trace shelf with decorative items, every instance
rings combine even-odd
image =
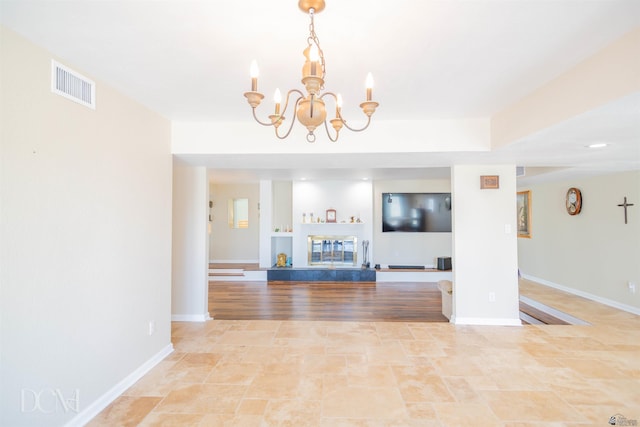
[[[273,236],[291,236],[293,232],[293,228],[289,225],[280,225],[278,226],[274,226],[272,231],[271,234]]]
[[[316,215],[312,212],[306,213],[307,212],[302,213],[302,220],[301,224],[360,224],[364,222],[361,220],[359,215],[353,215],[348,217],[348,219],[338,219],[337,213],[336,209],[330,208],[325,211],[325,216]]]
[[[338,222],[328,222],[330,223],[324,222],[304,223],[299,224],[303,226],[322,225],[331,226],[352,225],[364,225],[365,223],[361,221],[359,222],[353,222],[342,221]]]
[[[359,236],[365,231],[364,222],[356,223],[341,222],[331,223],[322,222],[320,223],[305,223],[300,225],[299,230],[301,236],[318,235],[328,234],[333,235],[350,235]]]

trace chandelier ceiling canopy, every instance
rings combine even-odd
[[[359,105],[367,118],[366,124],[361,128],[354,128],[348,125],[346,120],[342,116],[342,98],[340,94],[324,91],[324,80],[326,73],[324,54],[320,46],[320,42],[315,32],[314,21],[314,15],[322,11],[325,7],[325,0],[299,0],[298,6],[303,12],[308,13],[310,19],[309,34],[306,47],[303,52],[305,59],[302,69],[302,82],[305,87],[306,94],[297,89],[291,89],[286,94],[284,106],[281,110],[282,94],[277,88],[274,95],[275,107],[274,113],[268,116],[269,121],[261,121],[256,114],[256,110],[265,96],[258,91],[258,69],[257,62],[253,61],[250,68],[251,80],[251,91],[244,93],[252,109],[254,119],[259,123],[265,126],[274,126],[276,137],[283,139],[287,138],[290,134],[296,119],[308,129],[307,142],[315,142],[316,137],[314,132],[318,126],[324,125],[328,138],[334,142],[338,140],[340,130],[344,127],[352,131],[359,132],[364,130],[369,126],[372,116],[379,104],[372,100],[373,79],[370,72],[366,80],[366,100]],[[288,128],[284,134],[279,133],[279,128],[285,121],[285,115],[290,104],[293,104],[294,115]],[[327,123],[327,112],[325,99],[331,99],[335,107],[335,118],[328,120],[335,132],[331,132]]]

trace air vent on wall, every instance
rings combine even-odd
[[[525,167],[523,166],[516,166],[516,177],[520,177],[525,176]]]
[[[95,92],[95,82],[89,79],[61,64],[52,59],[52,79],[51,86],[52,92],[93,109],[96,109]]]

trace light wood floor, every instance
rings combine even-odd
[[[223,320],[306,320],[371,321],[440,322],[449,321],[441,312],[441,294],[435,283],[356,283],[334,282],[312,283],[280,282],[236,282],[212,281],[209,285],[209,313],[213,318]],[[546,324],[555,325],[567,323],[520,301],[520,311]]]
[[[427,322],[446,322],[449,320],[441,313],[441,293],[433,283],[362,283],[328,282],[301,283],[293,282],[230,282],[212,281],[209,285],[209,313],[214,319],[239,320],[324,320],[347,321],[404,321]]]

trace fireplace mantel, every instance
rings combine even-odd
[[[315,222],[311,222],[313,223],[301,223],[300,225],[304,227],[308,227],[317,226],[332,228],[344,227],[361,226],[365,224],[364,222],[338,222],[334,223],[320,222],[321,223]]]
[[[305,238],[310,235],[354,235],[360,238],[364,228],[364,223],[300,223],[300,234]]]

